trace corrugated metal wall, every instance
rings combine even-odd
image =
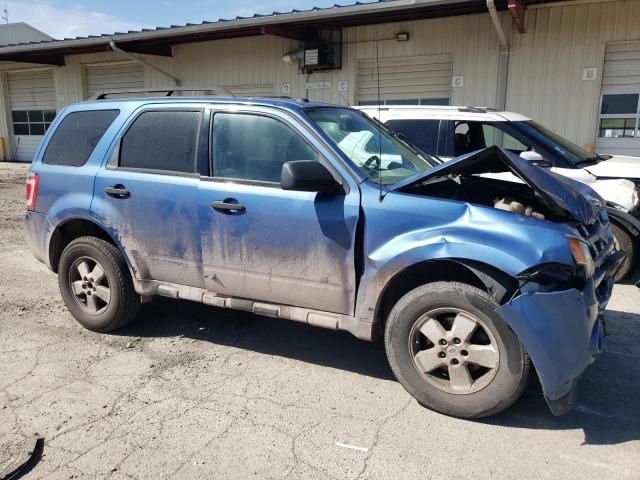
[[[640,0],[627,0],[566,6],[559,5],[529,9],[526,14],[527,35],[513,34],[508,84],[507,109],[528,115],[582,146],[593,145],[595,137],[605,48],[606,42],[640,40]],[[583,67],[598,67],[598,78],[592,81],[582,81]]]
[[[281,60],[284,54],[299,47],[297,42],[269,36],[225,40],[175,46],[173,58],[146,56],[146,60],[181,78],[183,86],[202,87],[216,85],[236,88],[245,91],[267,92],[272,87],[274,95],[282,95],[282,87],[286,82],[292,87],[289,95],[342,104],[355,104],[357,97],[357,74],[359,61],[376,58],[376,39],[380,40],[378,52],[381,59],[450,54],[453,61],[452,74],[464,76],[464,87],[451,89],[451,104],[495,106],[497,96],[499,42],[488,14],[349,28],[343,31],[343,69],[309,75],[299,74],[297,65],[286,64]],[[514,33],[508,12],[502,12],[503,25],[512,43],[506,108],[529,115],[581,145],[592,144],[594,140],[605,44],[614,41],[640,40],[640,0],[586,1],[564,5],[551,5],[528,8],[526,15],[527,34]],[[56,101],[58,107],[87,98],[86,65],[127,60],[117,53],[71,55],[66,58],[67,66],[55,69]],[[172,80],[145,66],[145,86],[149,88],[171,86]],[[599,67],[596,81],[582,81],[582,69],[587,66]],[[400,32],[409,32],[410,42],[397,42],[394,36]],[[7,137],[7,118],[0,118],[0,135]],[[323,87],[329,82],[330,88],[305,89],[305,83]],[[337,91],[340,81],[348,83],[347,92]],[[3,64],[1,70],[18,67]],[[3,82],[6,98],[6,77]]]

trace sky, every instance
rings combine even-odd
[[[337,3],[344,4],[355,3],[355,0],[219,0],[101,0],[0,0],[0,7],[7,8],[10,22],[25,22],[56,38],[83,36],[94,34],[121,32],[140,29],[200,22],[204,20],[214,21],[220,18],[233,18],[237,16],[248,16],[258,13],[284,12],[293,9],[306,9],[316,6],[322,7],[331,6]]]

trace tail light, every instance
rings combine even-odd
[[[35,209],[39,183],[39,175],[35,173],[30,172],[27,178],[26,185],[26,206],[28,211],[34,211]]]

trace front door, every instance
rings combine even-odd
[[[95,182],[94,197],[91,208],[92,214],[115,232],[133,265],[135,276],[140,279],[161,281],[184,285],[202,287],[200,231],[197,214],[197,198],[199,178],[196,166],[199,132],[202,122],[203,111],[175,108],[161,110],[147,110],[139,113],[127,128],[107,166],[98,172]]]
[[[207,289],[218,294],[346,314],[353,313],[355,294],[354,241],[359,209],[359,189],[351,188],[349,193],[322,194],[281,190],[279,182],[283,162],[295,160],[312,160],[325,161],[318,149],[304,138],[302,128],[291,118],[279,118],[269,113],[218,111],[213,116],[212,141],[212,176],[200,182],[199,211],[202,224],[202,244],[205,282]]]

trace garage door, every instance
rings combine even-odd
[[[274,96],[275,88],[274,84],[264,84],[260,85],[252,85],[234,86],[226,87],[234,96],[243,97],[270,97]]]
[[[605,61],[603,73],[601,98],[596,145],[596,152],[603,153],[640,156],[640,42],[628,42],[607,45],[605,53]]]
[[[144,89],[144,73],[143,66],[137,63],[131,62],[120,62],[116,63],[93,65],[86,65],[86,82],[87,96],[89,97],[102,91],[125,90],[137,90]]]
[[[399,57],[388,59],[380,59],[378,65],[375,59],[363,59],[358,62],[358,77],[357,81],[358,95],[358,104],[363,105],[378,104],[378,81],[379,85],[381,103],[401,105],[448,105],[451,92],[452,55],[446,54],[442,55]]]
[[[13,151],[9,154],[12,159],[19,161],[30,162],[42,139],[46,130],[55,116],[56,110],[53,75],[51,71],[26,71],[24,72],[11,72],[7,74],[10,111],[11,115],[13,139]]]

